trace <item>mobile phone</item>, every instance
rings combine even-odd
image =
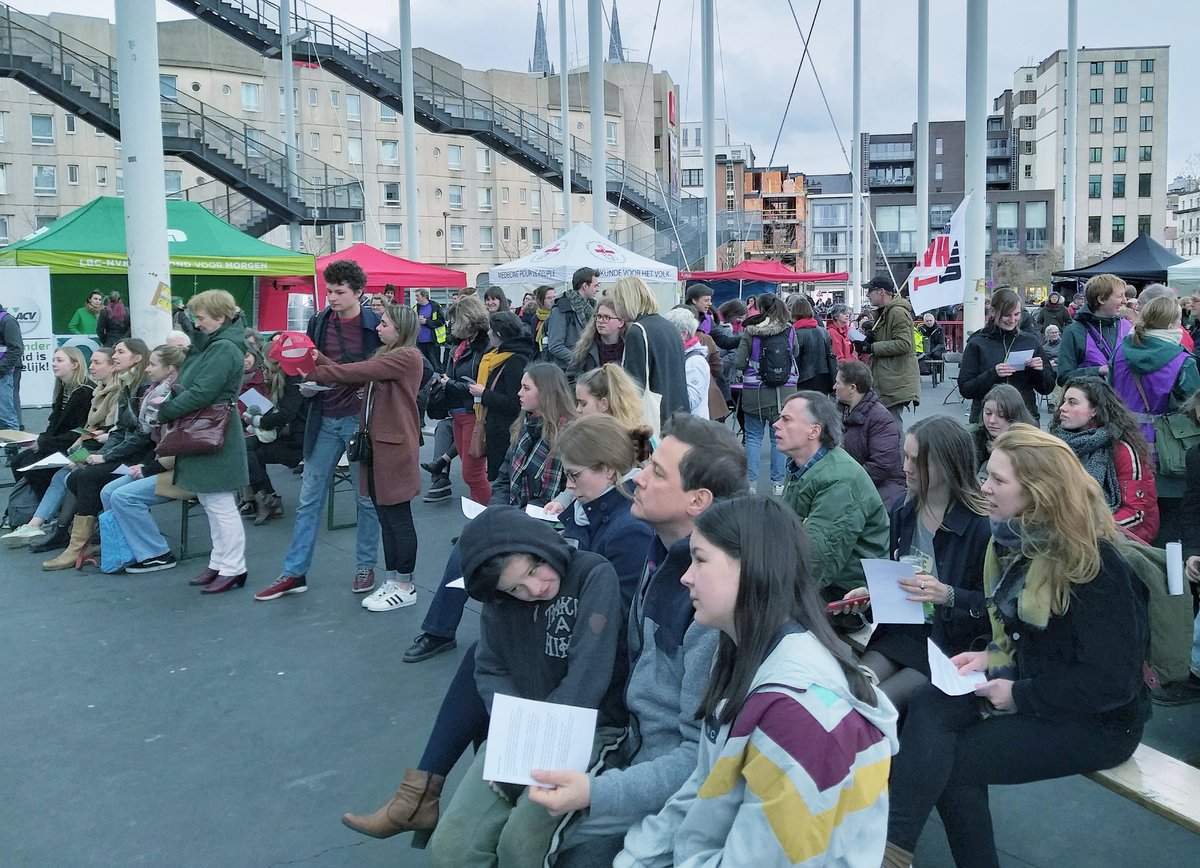
[[[840,613],[846,607],[852,605],[859,605],[870,601],[870,595],[864,595],[862,596],[830,602],[825,608],[826,612],[832,614]]]

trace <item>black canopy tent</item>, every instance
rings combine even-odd
[[[1141,234],[1133,242],[1114,254],[1088,267],[1053,272],[1052,277],[1056,281],[1086,280],[1098,274],[1112,273],[1129,283],[1142,285],[1153,282],[1166,282],[1168,267],[1183,261],[1181,257],[1174,254],[1145,234]]]

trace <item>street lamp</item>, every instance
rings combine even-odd
[[[444,266],[448,268],[449,266],[449,252],[448,229],[448,219],[450,215],[450,211],[443,211],[443,221],[444,225],[443,229],[444,251]]]

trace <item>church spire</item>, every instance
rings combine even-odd
[[[529,63],[529,72],[545,76],[553,73],[548,57],[548,53],[544,18],[541,4],[541,0],[538,0],[534,49],[533,59]]]
[[[610,38],[607,62],[624,62],[625,58],[625,52],[623,48],[620,31],[616,1],[617,0],[613,0],[610,21]]]

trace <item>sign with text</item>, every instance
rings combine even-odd
[[[50,367],[50,360],[57,345],[53,335],[51,312],[50,273],[48,268],[40,266],[28,267],[0,267],[0,301],[9,315],[17,319],[20,324],[25,348],[20,388],[21,406],[48,406],[52,399],[54,380]]]

